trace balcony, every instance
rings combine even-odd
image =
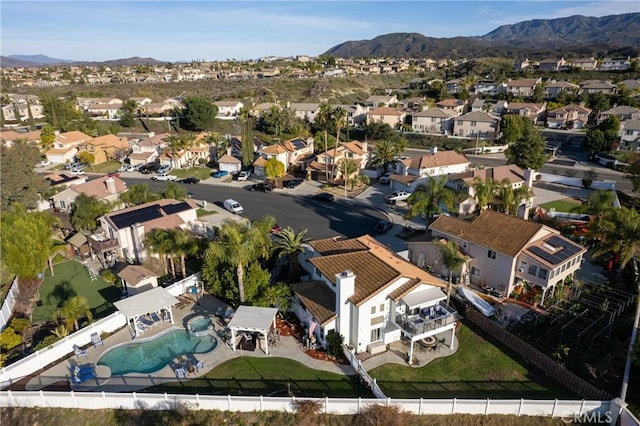
[[[457,313],[452,307],[448,306],[443,301],[439,304],[428,308],[423,308],[419,314],[411,315],[396,315],[396,324],[400,326],[405,332],[413,337],[431,332],[455,322]]]
[[[96,253],[102,253],[118,249],[118,240],[114,238],[115,239],[108,239],[105,235],[101,234],[93,234],[88,237],[87,240],[92,250]]]

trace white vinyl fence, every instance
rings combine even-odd
[[[343,351],[350,363],[357,373],[362,384],[366,385],[372,392],[376,398],[381,399],[386,399],[387,397],[382,390],[378,385],[376,379],[371,377],[366,370],[362,365],[360,360],[357,359],[356,355],[345,346],[343,346]]]
[[[0,395],[0,407],[49,407],[95,409],[132,409],[165,410],[183,407],[190,409],[239,411],[243,412],[262,411],[284,411],[293,412],[295,397],[229,396],[164,394],[130,393],[104,393],[50,392],[39,391],[31,392],[2,391]],[[323,398],[297,398],[299,399],[321,401],[323,413],[336,414],[355,414],[370,405],[375,404],[400,407],[407,412],[420,415],[477,414],[487,415],[496,414],[506,414],[520,416],[539,416],[571,419],[588,417],[602,419],[620,412],[619,406],[615,402],[607,401],[566,400],[518,400],[416,399],[401,399]]]
[[[5,299],[0,310],[0,331],[4,330],[8,324],[12,314],[17,298],[19,294],[19,287],[17,283],[17,276],[12,283]]]

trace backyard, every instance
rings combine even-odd
[[[515,398],[548,399],[576,398],[576,395],[540,372],[534,371],[526,366],[507,350],[499,348],[489,341],[474,328],[464,324],[457,333],[458,343],[457,352],[451,356],[435,360],[420,369],[394,364],[383,365],[368,372],[375,378],[385,394],[394,398],[503,398],[511,399]]]
[[[538,206],[542,208],[547,212],[554,208],[558,212],[577,212],[582,205],[581,201],[570,198],[566,198],[553,201]]]
[[[40,298],[32,314],[32,322],[37,323],[51,320],[54,312],[67,300],[75,296],[82,296],[86,298],[91,309],[94,319],[99,319],[105,317],[115,311],[114,301],[120,300],[121,291],[116,287],[104,281],[99,276],[92,282],[85,267],[79,262],[72,260],[54,265],[55,276],[51,276],[50,270],[46,270],[43,282],[39,290]]]
[[[148,392],[189,393],[197,394],[288,396],[290,391],[297,396],[330,397],[372,397],[371,393],[360,386],[357,377],[336,374],[309,368],[298,362],[282,358],[265,358],[241,357],[224,362],[201,378],[175,383],[168,383],[164,385],[147,389]]]

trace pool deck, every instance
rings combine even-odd
[[[225,361],[243,356],[260,357],[267,357],[260,346],[252,351],[238,349],[234,352],[221,338],[216,335],[217,345],[213,351],[203,354],[185,355],[186,363],[194,366],[200,361],[204,361],[204,368],[188,374],[186,378],[177,379],[174,369],[181,365],[168,365],[158,371],[148,374],[133,373],[112,377],[108,367],[96,365],[99,358],[108,350],[118,345],[148,339],[172,328],[185,329],[188,321],[197,316],[205,315],[211,318],[215,331],[222,331],[222,327],[213,316],[223,314],[229,307],[214,296],[206,295],[197,303],[192,303],[182,309],[173,308],[174,324],[163,322],[148,329],[135,340],[131,339],[130,330],[126,327],[105,338],[103,345],[95,347],[91,346],[87,347],[87,356],[82,358],[72,356],[41,372],[26,384],[25,390],[32,391],[40,390],[57,382],[68,379],[72,367],[76,365],[95,364],[97,377],[71,387],[74,391],[133,392],[164,383],[188,380],[202,376]],[[270,347],[268,357],[279,357],[295,360],[310,368],[341,374],[356,375],[351,365],[341,365],[328,361],[323,361],[312,358],[304,352],[295,338],[291,336],[281,336],[275,347]]]

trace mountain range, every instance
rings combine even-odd
[[[153,58],[147,58],[135,57],[103,61],[78,61],[54,58],[43,55],[11,55],[7,56],[0,56],[0,66],[5,67],[33,67],[55,65],[91,66],[124,66],[147,65],[154,65],[166,63],[166,62],[157,60]]]
[[[574,16],[549,20],[539,19],[501,26],[485,35],[477,37],[433,38],[417,33],[396,33],[379,36],[371,40],[348,41],[330,48],[325,54],[343,58],[364,57],[420,57],[443,58],[478,57],[565,56],[599,56],[612,55],[637,56],[640,52],[640,13],[634,13],[599,17]]]

